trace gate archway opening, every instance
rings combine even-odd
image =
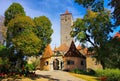
[[[53,62],[53,69],[55,70],[59,70],[59,60],[57,59],[56,58]]]

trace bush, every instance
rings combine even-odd
[[[26,64],[25,68],[28,70],[32,71],[36,68],[32,65],[34,64]]]
[[[92,69],[88,68],[87,70],[87,74],[90,75],[95,75],[97,73]]]
[[[98,70],[96,71],[96,75],[99,77],[107,77],[107,80],[105,81],[120,81],[120,70],[118,69],[106,69],[104,70]]]
[[[83,70],[81,70],[77,68],[71,71],[74,73],[79,74],[87,74],[87,72]]]
[[[79,74],[91,75],[95,75],[97,73],[95,71],[91,69],[87,69],[87,71],[81,70],[77,68],[71,71],[74,73]]]

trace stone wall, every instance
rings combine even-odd
[[[97,59],[91,56],[87,56],[86,59],[86,68],[88,69],[89,68],[94,70],[101,69],[102,69],[102,65],[98,62],[95,60]]]

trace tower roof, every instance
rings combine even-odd
[[[77,49],[73,41],[72,42],[69,49],[65,55],[63,56],[68,57],[78,57],[87,58],[81,54]]]
[[[44,54],[43,52],[42,58],[48,58],[52,56],[52,50],[50,46],[50,43],[45,49]]]
[[[57,50],[56,46],[55,46],[53,51],[57,51]]]
[[[66,14],[68,14],[69,13],[67,9],[65,13]]]
[[[67,8],[64,14],[60,14],[63,15],[64,15],[73,14],[69,12]]]

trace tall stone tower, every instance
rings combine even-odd
[[[71,26],[73,25],[73,20],[72,13],[69,13],[67,9],[65,13],[60,15],[60,21],[61,25],[60,23],[61,27],[61,33],[60,31],[61,39],[61,45],[63,44],[67,44],[65,45],[70,46],[71,43],[73,39],[72,38],[70,35],[71,30],[72,30]]]

